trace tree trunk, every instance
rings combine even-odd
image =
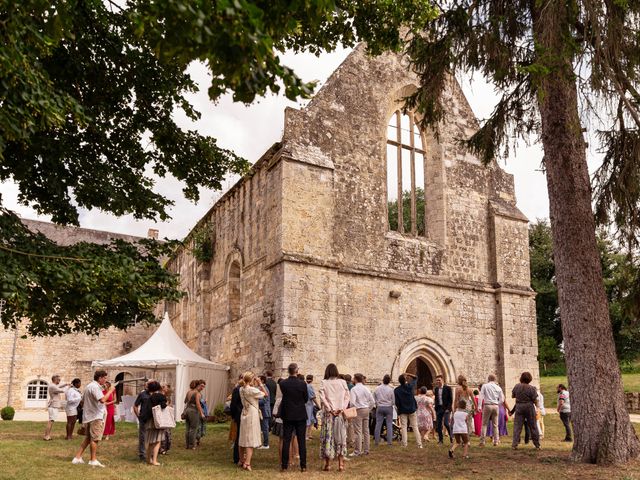
[[[538,100],[542,124],[542,141],[544,149],[557,284],[568,376],[570,387],[574,442],[572,457],[576,461],[605,464],[626,462],[640,453],[640,446],[626,410],[620,372],[616,355],[595,234],[595,222],[591,205],[591,190],[578,107],[577,86],[572,67],[573,52],[569,46],[571,18],[566,6],[571,2],[554,1],[542,2],[532,1],[532,14],[539,64],[551,68],[551,73],[539,77]]]

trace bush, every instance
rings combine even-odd
[[[2,418],[2,420],[13,420],[15,413],[15,409],[10,406],[6,406],[0,410],[0,418]]]
[[[224,404],[220,403],[215,406],[212,413],[213,421],[213,422],[218,423],[226,423],[229,419],[228,415],[224,413]]]

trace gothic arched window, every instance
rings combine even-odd
[[[425,153],[423,137],[415,122],[412,113],[403,114],[399,109],[392,115],[387,128],[386,160],[387,164],[387,198],[388,226],[390,230],[415,236],[425,236]]]

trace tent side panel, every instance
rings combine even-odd
[[[188,374],[187,388],[190,380],[197,379],[204,379],[206,382],[205,396],[210,413],[217,405],[225,402],[227,394],[228,382],[228,371],[224,370],[205,368],[197,366],[189,366],[185,368]]]

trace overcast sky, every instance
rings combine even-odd
[[[216,105],[209,101],[207,94],[208,85],[206,68],[201,65],[192,65],[191,74],[201,85],[201,92],[190,96],[191,101],[202,114],[201,120],[194,124],[179,115],[178,122],[182,126],[196,129],[203,134],[214,136],[221,147],[230,149],[254,163],[273,143],[282,139],[285,106],[301,107],[305,104],[292,102],[281,96],[271,95],[249,106],[234,103],[229,96],[223,97]],[[80,221],[82,227],[145,236],[149,228],[159,228],[161,238],[182,238],[210,207],[220,193],[203,189],[200,201],[195,205],[183,198],[180,182],[173,179],[159,179],[156,185],[157,190],[176,202],[170,213],[174,220],[155,223],[150,220],[137,221],[129,216],[119,218],[97,211],[81,210]],[[530,146],[519,144],[516,153],[500,163],[503,168],[514,175],[518,206],[530,220],[548,217],[548,202],[545,176],[540,170],[542,151],[539,144]],[[348,49],[317,57],[310,54],[285,54],[283,63],[293,68],[305,81],[318,80],[322,85],[348,54]],[[460,83],[476,116],[481,119],[486,117],[491,113],[497,97],[487,84],[477,78],[472,82],[466,79]],[[11,183],[0,184],[3,205],[16,211],[24,218],[50,220],[46,217],[38,216],[32,208],[17,203],[17,186]],[[591,171],[597,162],[597,155],[591,149],[589,153]],[[234,182],[228,181],[225,187],[231,186]]]

